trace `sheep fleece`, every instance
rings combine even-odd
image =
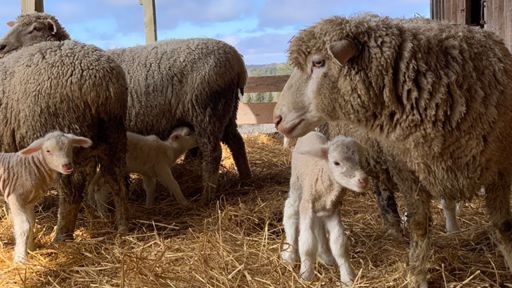
[[[229,118],[237,111],[239,99],[237,91],[243,89],[247,78],[247,74],[243,60],[236,50],[231,46],[221,41],[210,39],[187,39],[183,40],[161,41],[156,44],[122,49],[110,50],[106,52],[119,62],[126,72],[130,89],[129,93],[127,123],[128,130],[145,135],[154,134],[163,139],[169,135],[174,127],[184,124],[190,124],[201,127],[210,126],[215,128],[216,133],[222,133]],[[226,97],[225,92],[231,93]]]

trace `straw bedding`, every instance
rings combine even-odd
[[[130,215],[130,233],[124,236],[116,235],[112,229],[112,220],[99,218],[89,209],[84,208],[80,216],[74,241],[58,244],[51,244],[57,212],[57,197],[54,192],[49,194],[37,209],[36,238],[36,251],[30,255],[30,265],[12,265],[13,238],[5,207],[0,210],[0,287],[334,287],[338,285],[338,269],[317,265],[315,282],[303,283],[297,278],[298,267],[288,267],[280,261],[280,249],[283,239],[282,206],[286,197],[290,168],[289,153],[281,148],[281,142],[273,135],[253,135],[245,138],[254,177],[250,186],[241,188],[235,184],[237,178],[233,162],[225,149],[220,181],[221,192],[216,201],[206,206],[180,207],[163,190],[158,199],[158,207],[144,208],[140,180],[135,177],[131,178]],[[433,207],[434,251],[430,269],[432,287],[512,287],[512,279],[487,232],[488,226],[481,199],[463,205],[459,219],[463,231],[454,235],[445,235],[442,214],[437,202]],[[385,235],[372,193],[358,194],[349,193],[342,209],[342,215],[351,243],[351,259],[358,274],[354,287],[406,287],[407,241],[394,239]],[[176,166],[175,174],[184,191],[191,197],[200,193],[198,166],[189,163]]]

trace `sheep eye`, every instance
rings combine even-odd
[[[46,150],[47,153],[51,153],[51,151],[50,150]]]
[[[313,67],[320,68],[324,66],[325,66],[325,60],[321,59],[323,60],[316,60],[312,61]]]
[[[334,164],[335,166],[339,166],[340,164],[338,161],[334,161]]]

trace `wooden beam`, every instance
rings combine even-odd
[[[290,75],[282,75],[278,76],[267,76],[249,77],[249,78],[244,89],[245,94],[246,93],[272,92],[281,92],[286,83]]]
[[[144,14],[144,18],[145,34],[146,44],[155,43],[157,40],[157,30],[156,19],[155,0],[139,0],[140,4],[143,5]]]
[[[36,12],[44,12],[44,1],[42,0],[21,0],[21,13],[24,14]]]
[[[237,116],[237,124],[241,125],[246,124],[273,124],[273,111],[276,104],[275,101],[271,103],[240,103],[239,106]]]

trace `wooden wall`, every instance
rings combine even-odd
[[[502,37],[506,45],[512,50],[512,0],[484,0],[484,20],[485,22],[482,26],[486,29],[492,30]],[[481,1],[467,0],[431,0],[431,15],[432,19],[440,20],[444,20],[459,24],[472,24],[471,13],[473,9],[480,9],[481,5]],[[473,18],[473,24],[478,24],[479,21],[475,22]],[[474,7],[478,5],[479,7]]]
[[[512,50],[512,0],[487,0],[486,4],[485,13],[485,22],[486,20],[485,29],[491,30],[495,32],[502,37],[506,45]]]

